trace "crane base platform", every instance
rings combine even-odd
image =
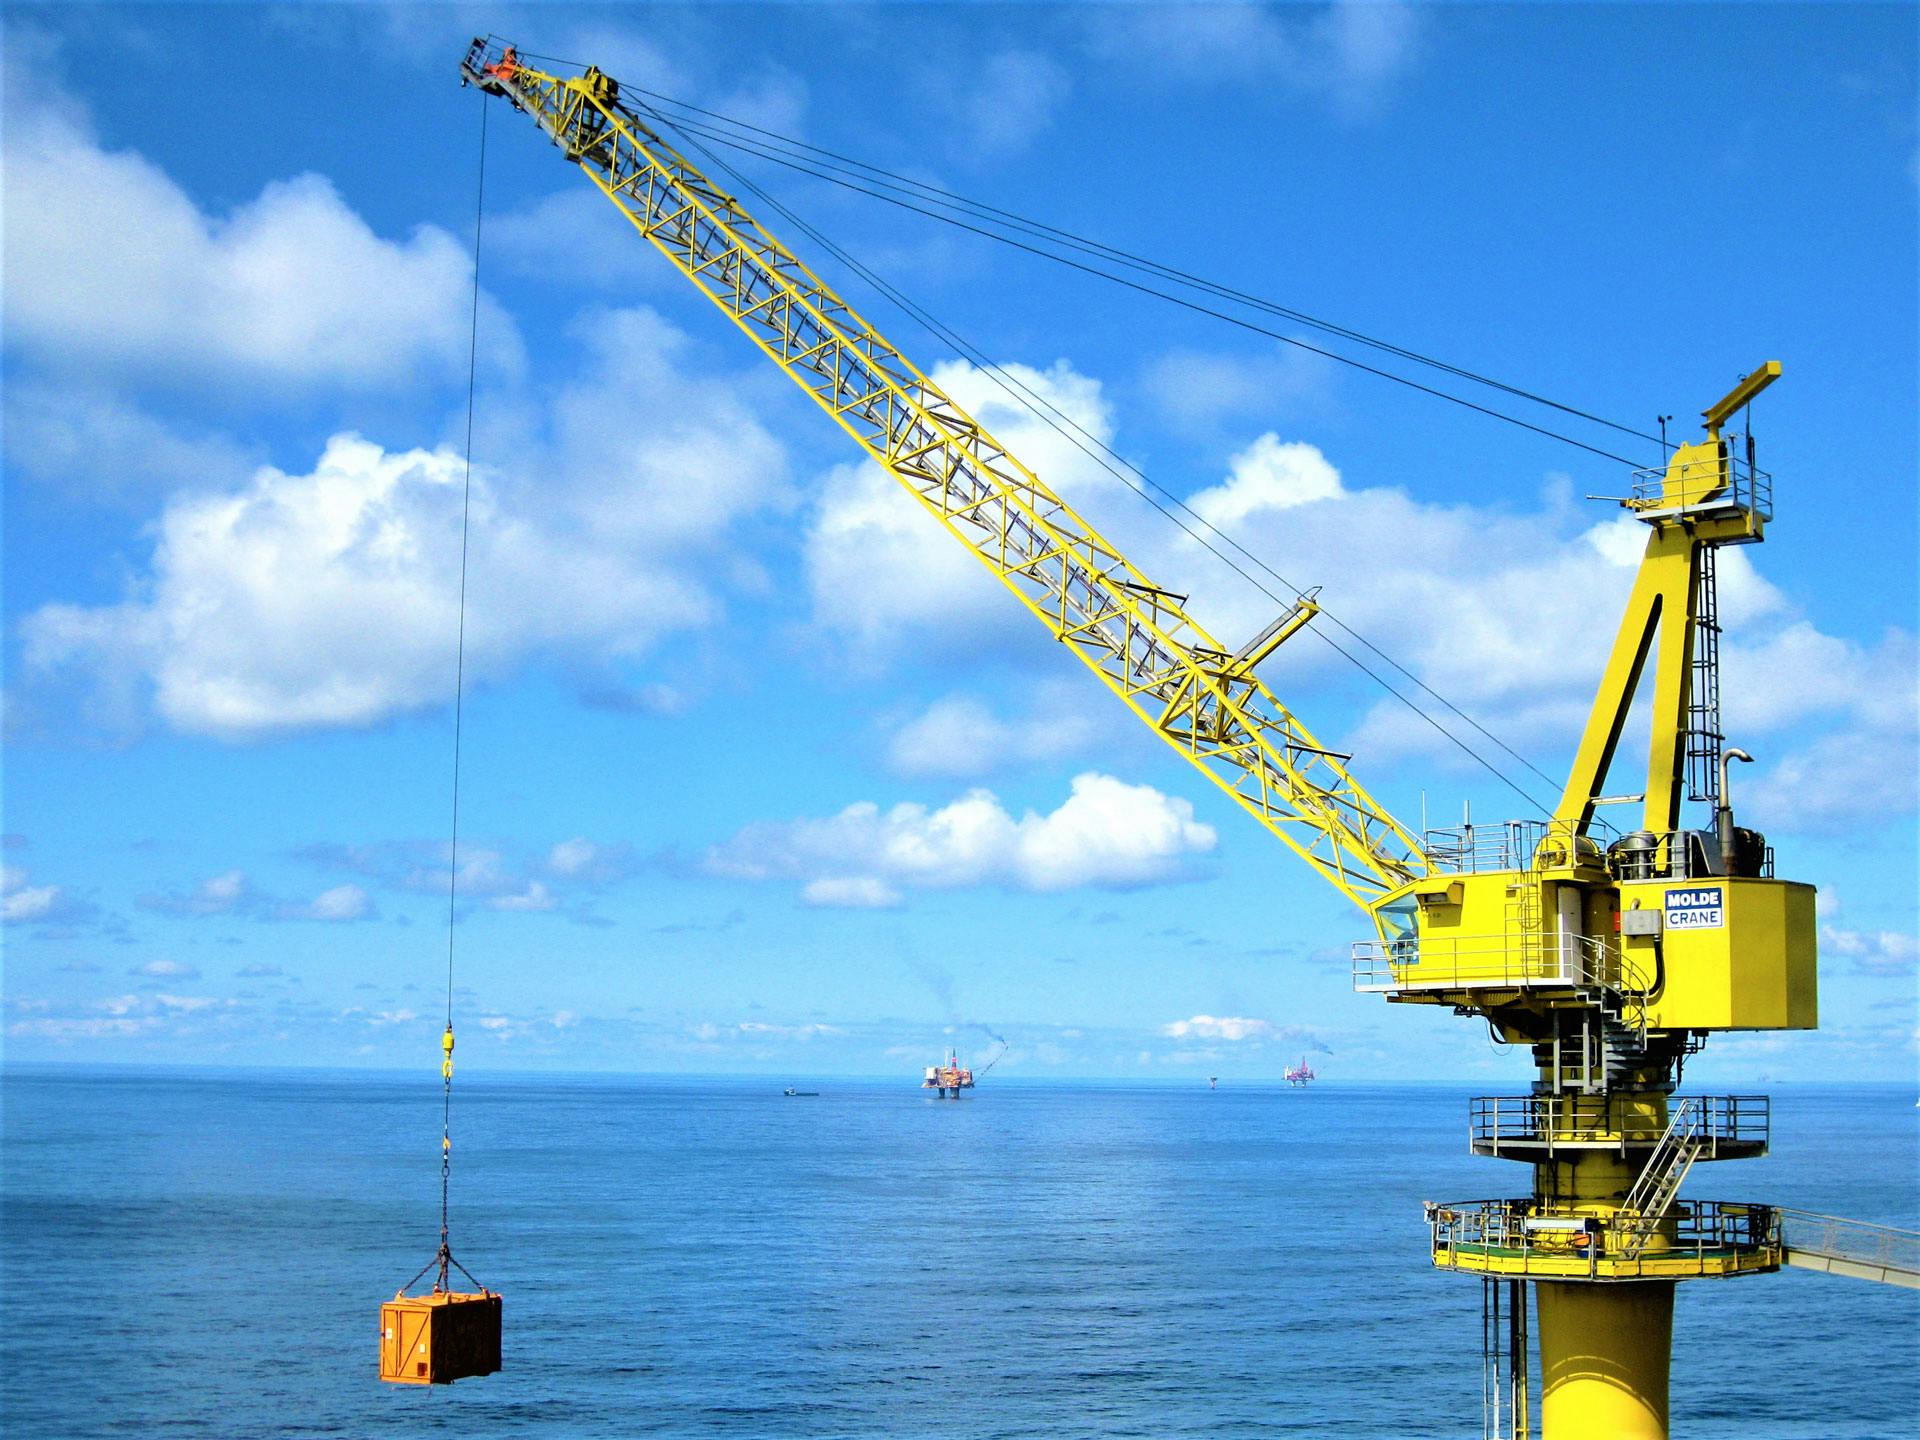
[[[1491,1277],[1586,1282],[1630,1282],[1718,1277],[1778,1271],[1784,1258],[1778,1214],[1771,1207],[1721,1201],[1675,1200],[1666,1216],[1651,1224],[1624,1213],[1606,1217],[1535,1214],[1526,1200],[1452,1202],[1429,1207],[1433,1262],[1439,1268]]]

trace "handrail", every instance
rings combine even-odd
[[[1651,1146],[1658,1143],[1666,1123],[1651,1113],[1612,1106],[1605,1095],[1571,1093],[1474,1097],[1470,1102],[1470,1143],[1477,1152],[1498,1155],[1503,1147],[1610,1146]],[[1706,1148],[1702,1158],[1712,1158],[1721,1147],[1739,1147],[1745,1152],[1766,1147],[1770,1139],[1770,1098],[1764,1095],[1674,1096],[1674,1103],[1691,1103],[1700,1117],[1698,1137]]]
[[[1680,509],[1748,510],[1764,522],[1773,518],[1771,474],[1756,467],[1731,443],[1725,443],[1718,456],[1705,456],[1682,465],[1679,476],[1670,476],[1670,466],[1650,467],[1633,473],[1630,499],[1622,502],[1643,515],[1662,514]]]
[[[1654,1246],[1639,1235],[1640,1217],[1623,1212],[1607,1216],[1538,1216],[1534,1202],[1525,1199],[1490,1199],[1427,1204],[1427,1214],[1436,1258],[1459,1251],[1500,1253],[1521,1262],[1533,1256],[1563,1264],[1568,1261],[1699,1258],[1731,1252],[1779,1252],[1782,1246],[1780,1213],[1772,1206],[1713,1200],[1676,1199],[1668,1209]]]
[[[1354,988],[1358,991],[1391,991],[1399,989],[1546,986],[1582,989],[1621,989],[1621,961],[1617,952],[1598,937],[1556,932],[1516,931],[1493,935],[1453,936],[1429,934],[1352,942],[1351,957]]]
[[[1783,1243],[1788,1264],[1805,1264],[1805,1256],[1839,1264],[1816,1264],[1807,1268],[1838,1269],[1847,1274],[1910,1286],[1920,1286],[1920,1232],[1874,1223],[1786,1207],[1780,1209]]]
[[[1647,1243],[1673,1204],[1680,1184],[1705,1147],[1699,1136],[1703,1121],[1701,1110],[1688,1098],[1673,1107],[1665,1130],[1625,1198],[1624,1211],[1632,1218],[1628,1234],[1628,1254],[1635,1257]]]
[[[1422,834],[1422,848],[1434,873],[1472,873],[1533,870],[1543,863],[1564,864],[1574,854],[1597,863],[1601,854],[1595,833],[1602,839],[1618,838],[1619,832],[1603,820],[1593,820],[1585,830],[1570,820],[1511,819],[1488,825],[1463,824],[1457,827],[1429,827]]]
[[[1774,878],[1773,849],[1756,838],[1752,843],[1758,847],[1750,853],[1736,853],[1733,872],[1730,876],[1717,838],[1709,830],[1682,828],[1660,831],[1636,831],[1610,844],[1605,855],[1608,870],[1617,881],[1665,880],[1676,881],[1740,878]]]

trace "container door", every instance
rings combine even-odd
[[[426,1307],[395,1307],[389,1312],[393,1318],[391,1343],[394,1347],[392,1376],[397,1380],[416,1383],[428,1383],[431,1379],[431,1332],[432,1310]]]
[[[401,1376],[400,1366],[402,1353],[400,1336],[401,1312],[394,1306],[383,1306],[381,1312],[380,1373],[383,1378],[391,1379]]]

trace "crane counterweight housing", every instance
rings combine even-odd
[[[1539,1321],[1541,1430],[1551,1440],[1658,1440],[1665,1436],[1674,1281],[1776,1270],[1782,1254],[1778,1213],[1763,1204],[1678,1197],[1694,1163],[1764,1154],[1769,1138],[1765,1097],[1675,1095],[1683,1062],[1716,1030],[1810,1029],[1817,1021],[1813,888],[1777,877],[1765,838],[1734,823],[1720,725],[1715,555],[1721,545],[1759,543],[1772,516],[1772,481],[1725,426],[1781,373],[1770,361],[1704,413],[1706,435],[1635,478],[1621,504],[1648,527],[1647,545],[1559,804],[1548,819],[1416,834],[1388,813],[1254,672],[1260,661],[1315,618],[1313,591],[1238,652],[1219,643],[1186,612],[1186,598],[1153,583],[708,176],[665,139],[597,68],[567,77],[528,67],[512,49],[476,39],[461,64],[461,80],[524,111],[645,238],[958,540],[1137,717],[1367,914],[1371,934],[1352,946],[1354,988],[1484,1018],[1504,1042],[1530,1047],[1536,1073],[1527,1094],[1472,1101],[1474,1152],[1529,1163],[1533,1182],[1523,1197],[1429,1205],[1433,1263],[1480,1277],[1510,1319],[1504,1350],[1484,1355],[1505,1389],[1489,1412],[1503,1437],[1531,1434],[1525,1284],[1533,1282]],[[1631,705],[1650,679],[1652,727],[1639,827],[1622,834],[1596,818]],[[1682,826],[1686,802],[1708,805],[1708,825]]]

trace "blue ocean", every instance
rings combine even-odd
[[[4,1083],[4,1429],[8,1437],[421,1435],[598,1437],[1479,1436],[1480,1284],[1428,1265],[1420,1202],[1524,1192],[1524,1168],[1466,1153],[1468,1089],[1320,1083],[1306,1089],[990,1081],[958,1103],[924,1098],[913,1082],[810,1081],[817,1098],[784,1097],[780,1080],[462,1075],[454,1107],[453,1250],[478,1279],[506,1295],[505,1370],[451,1387],[385,1387],[375,1380],[377,1306],[433,1255],[439,1200],[437,1075],[353,1073],[8,1069]],[[1791,1271],[1680,1287],[1674,1367],[1673,1433],[1686,1437],[1890,1437],[1920,1434],[1920,1292]],[[1696,1169],[1686,1193],[1782,1204],[1914,1227],[1920,1114],[1909,1089],[1798,1086],[1775,1091],[1773,1156]]]

